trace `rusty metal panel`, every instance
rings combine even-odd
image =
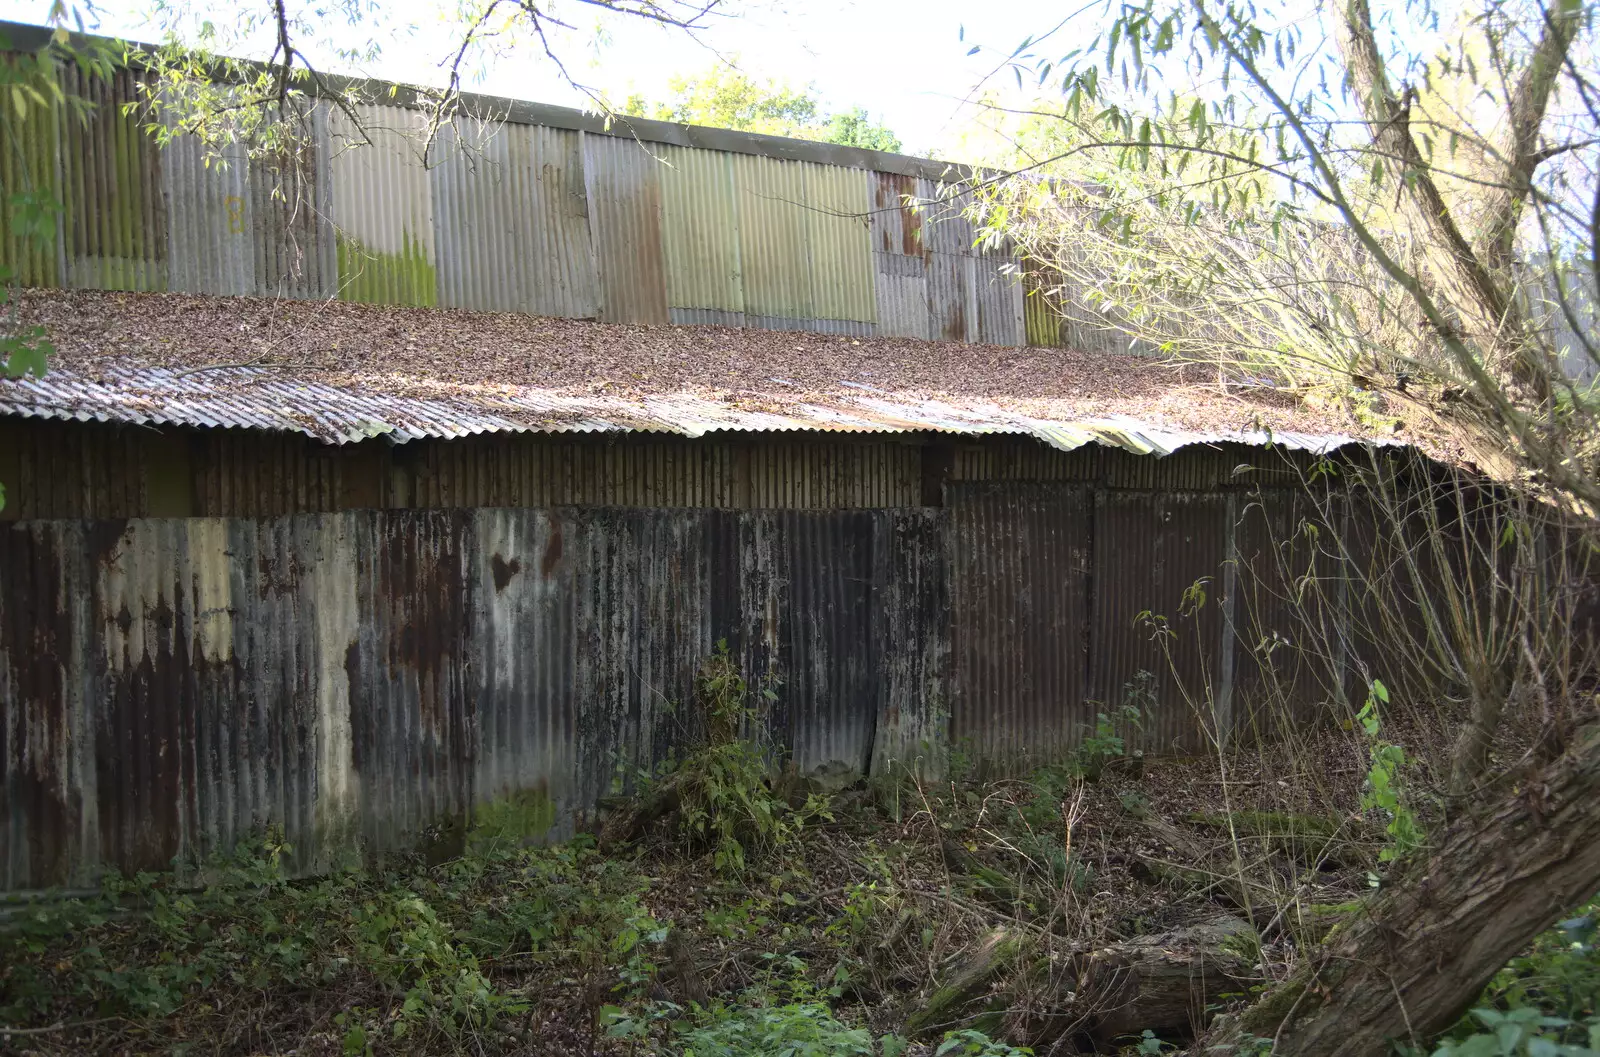
[[[426,132],[426,116],[419,112],[396,107],[359,104],[353,118],[340,107],[330,113],[332,205],[338,260],[340,298],[365,303],[430,306],[437,303],[438,285],[435,262],[432,187],[421,153]]]
[[[169,288],[180,292],[226,295],[248,295],[256,293],[256,252],[251,235],[256,229],[252,215],[252,198],[248,184],[250,165],[244,151],[236,147],[225,150],[220,158],[208,158],[204,145],[192,135],[178,135],[163,150],[162,167],[169,215],[168,234]]]
[[[1218,495],[1166,494],[1108,491],[1098,496],[1094,560],[1094,636],[1090,693],[1104,710],[1134,703],[1144,713],[1142,739],[1146,748],[1161,751],[1204,747],[1222,671],[1221,575],[1231,554],[1226,497]],[[1145,699],[1129,689],[1143,686],[1153,697]]]
[[[877,306],[877,334],[881,336],[928,339],[930,335],[930,320],[926,263],[922,257],[874,252],[874,281]]]
[[[1090,582],[1090,556],[1099,534],[1092,529],[1095,511],[1090,490],[1073,485],[957,484],[946,491],[951,520],[951,581],[953,676],[950,742],[953,751],[1012,766],[1057,758],[1081,737],[1084,726],[1093,722],[1093,707],[1088,704],[1089,642],[1092,591],[1102,590],[1098,581]]]
[[[927,251],[923,239],[924,214],[917,207],[918,198],[927,190],[922,180],[906,175],[870,171],[866,176],[870,196],[871,214],[870,227],[873,252],[881,254],[921,257]]]
[[[441,129],[430,160],[440,303],[457,307],[590,319],[598,314],[600,290],[589,220],[579,133],[524,125],[491,126],[473,119],[460,118]]]
[[[352,757],[360,782],[361,801],[378,809],[362,812],[362,837],[371,851],[382,854],[405,846],[406,839],[442,819],[461,818],[473,803],[474,741],[465,644],[468,604],[468,515],[461,511],[392,511],[351,515],[358,526],[356,561],[358,636],[350,661],[360,676],[350,687]]]
[[[600,318],[611,322],[669,323],[662,226],[661,162],[636,141],[586,134],[582,137],[585,186],[601,291]]]
[[[305,135],[291,158],[256,157],[251,160],[247,181],[249,196],[247,207],[255,253],[254,271],[257,296],[323,299],[336,297],[339,289],[338,249],[333,218],[332,162],[333,145],[327,106],[317,105],[309,115]]]
[[[99,838],[95,809],[94,711],[100,703],[91,680],[92,660],[81,647],[95,623],[90,591],[91,561],[89,542],[81,525],[67,521],[0,526],[0,890],[84,884],[93,880],[92,864],[98,860]]]
[[[736,201],[732,156],[721,152],[668,146],[660,148],[663,240],[668,304],[674,309],[673,322],[680,322],[677,309],[696,309],[739,314],[738,322],[725,325],[743,325],[744,299],[738,211]]]
[[[138,109],[125,113],[124,107],[141,101],[133,71],[117,69],[109,79],[90,76],[72,64],[61,67],[64,91],[90,101],[92,108],[83,119],[61,118],[60,173],[63,206],[65,285],[76,288],[149,291],[166,289],[168,236],[160,153],[153,139],[142,131]]]
[[[821,321],[875,322],[876,318],[870,227],[870,199],[860,170],[801,162],[804,166],[806,235],[805,258],[809,261],[813,296],[811,316]]]
[[[1015,261],[998,257],[969,258],[969,265],[974,275],[972,287],[975,298],[976,329],[973,340],[986,344],[1020,346],[1026,344],[1023,325],[1023,297],[1022,286],[1016,273],[1007,269],[1015,266]]]

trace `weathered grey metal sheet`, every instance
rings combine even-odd
[[[256,292],[255,261],[248,159],[241,148],[226,149],[220,158],[208,158],[204,145],[193,136],[179,135],[172,140],[163,153],[162,166],[168,210],[168,236],[169,288],[176,291],[223,295],[249,295]]]
[[[973,287],[975,276],[969,257],[941,252],[931,252],[927,258],[927,300],[929,319],[929,337],[934,340],[967,342],[976,331],[975,309],[976,293]]]
[[[930,321],[927,268],[923,257],[874,252],[874,279],[878,314],[877,333],[882,336],[928,339],[930,335]]]
[[[1231,557],[1226,497],[1218,495],[1133,493],[1110,491],[1098,495],[1094,556],[1094,635],[1090,694],[1108,710],[1132,703],[1144,713],[1141,739],[1151,749],[1200,748],[1206,744],[1200,732],[1210,724],[1222,672],[1223,624],[1218,606],[1224,562]],[[1146,687],[1153,697],[1130,696],[1129,687]]]
[[[529,312],[533,314],[585,318],[597,316],[600,288],[589,221],[579,133],[521,125],[492,126],[461,117],[441,131],[432,153],[431,177],[440,303],[469,309]]]
[[[985,344],[1020,346],[1026,343],[1023,321],[1023,292],[1019,277],[1013,269],[1016,263],[1008,258],[992,257],[968,258],[973,274],[972,288],[975,300],[976,318],[975,340]]]
[[[611,322],[665,323],[669,322],[662,225],[661,162],[637,142],[587,134],[583,136],[583,163],[590,222],[602,292],[600,317]]]
[[[951,510],[953,689],[950,735],[952,751],[1011,766],[1056,759],[1081,737],[1085,723],[1093,723],[1094,709],[1088,702],[1091,599],[1101,586],[1090,580],[1091,544],[1099,538],[1091,529],[1095,510],[1090,490],[1072,485],[956,484],[945,493]]]
[[[333,146],[327,106],[317,105],[309,116],[309,140],[297,145],[298,152],[291,160],[280,162],[259,156],[251,161],[247,181],[251,198],[247,207],[255,256],[254,270],[257,296],[314,299],[337,297],[339,287],[338,253],[333,215],[332,165]]]

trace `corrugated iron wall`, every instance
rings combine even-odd
[[[105,82],[63,71],[66,89],[96,104],[86,122],[53,111],[31,114],[0,166],[5,186],[46,189],[66,205],[55,244],[20,238],[0,217],[0,259],[31,285],[343,299],[385,304],[434,305],[646,323],[706,323],[866,336],[871,334],[1017,345],[1062,338],[1028,301],[1010,252],[978,249],[971,225],[930,179],[758,153],[735,153],[534,124],[455,119],[429,144],[421,112],[382,103],[345,109],[318,102],[300,130],[305,148],[292,157],[245,159],[234,150],[212,159],[187,135],[160,149],[141,129],[135,74],[124,70]]]
[[[283,824],[299,870],[311,871],[410,845],[431,829],[457,836],[474,805],[512,795],[538,797],[561,827],[584,815],[611,785],[659,762],[691,732],[694,673],[719,638],[727,640],[753,685],[774,694],[771,724],[800,767],[868,768],[881,729],[884,761],[910,756],[896,748],[930,731],[921,689],[943,683],[939,569],[912,557],[938,537],[936,513],[525,510],[371,511],[273,518],[26,522],[0,529],[0,889],[88,882],[100,868],[159,869],[229,846],[261,825]],[[917,585],[884,590],[909,564],[921,572]]]

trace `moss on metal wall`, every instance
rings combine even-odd
[[[399,304],[431,307],[437,305],[437,275],[435,265],[428,258],[424,245],[407,229],[403,235],[403,249],[398,253],[386,253],[368,248],[358,241],[343,234],[338,235],[336,240],[339,280],[339,295],[342,300],[378,304]]]

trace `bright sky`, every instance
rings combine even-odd
[[[860,105],[894,129],[910,153],[952,149],[954,121],[963,98],[1025,37],[1047,31],[1062,14],[1035,0],[990,0],[978,6],[964,0],[745,0],[740,16],[719,19],[693,43],[682,34],[634,19],[611,19],[603,28],[610,41],[595,47],[593,10],[570,0],[556,9],[584,30],[558,49],[576,80],[620,98],[633,89],[651,97],[663,97],[670,76],[703,70],[721,56],[739,56],[739,67],[753,76],[786,79],[797,85],[814,84],[828,109]],[[416,25],[415,33],[385,35],[378,60],[349,71],[327,55],[312,54],[322,68],[425,83],[439,79],[437,67],[455,35],[439,22],[439,0],[392,0],[381,5],[386,14]],[[484,62],[471,87],[488,93],[579,106],[585,102],[538,52],[523,48]],[[144,15],[146,0],[109,1],[99,11],[99,31],[136,40],[153,40],[159,35]],[[33,23],[44,22],[51,0],[0,0],[0,18]],[[188,0],[220,21],[245,2]],[[979,55],[967,55],[974,44],[984,46]]]

